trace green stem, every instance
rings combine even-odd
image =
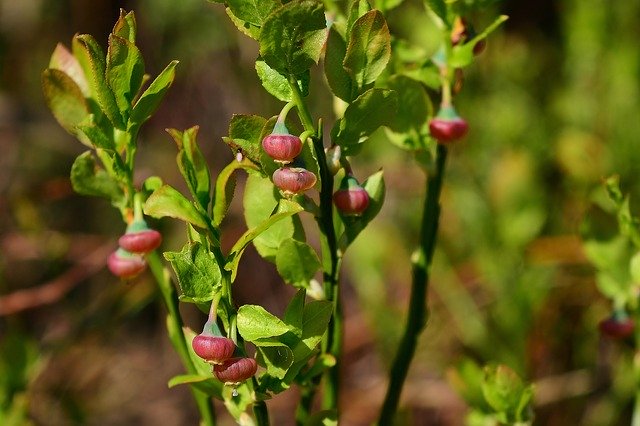
[[[157,252],[153,251],[147,255],[147,261],[160,289],[165,305],[168,311],[167,320],[167,327],[170,340],[174,348],[178,354],[185,368],[189,374],[197,374],[197,370],[190,356],[183,330],[183,326],[179,310],[179,306],[178,297],[174,286]],[[209,396],[193,387],[190,387],[202,419],[202,425],[209,426],[215,426],[216,422],[214,409]]]
[[[253,406],[254,415],[256,419],[258,426],[269,426],[270,424],[267,408],[265,401],[261,400],[255,402]]]
[[[392,424],[398,405],[404,383],[416,349],[418,338],[426,325],[428,316],[427,297],[429,271],[433,256],[436,240],[440,211],[439,199],[442,186],[447,151],[445,146],[438,145],[435,171],[428,179],[421,226],[421,242],[412,260],[412,284],[408,315],[404,333],[390,371],[390,378],[384,402],[379,416],[378,425],[388,425]]]
[[[306,131],[311,131],[314,135],[316,132],[315,127],[309,111],[305,103],[301,92],[300,91],[296,78],[294,76],[290,76],[289,79],[290,86],[292,90],[293,103],[295,103],[300,119]]]
[[[340,256],[333,220],[333,203],[332,198],[334,182],[333,176],[327,166],[321,126],[318,126],[317,136],[312,138],[314,150],[318,161],[320,180],[321,184],[319,214],[316,218],[320,232],[320,240],[322,249],[323,279],[326,298],[333,304],[333,314],[329,323],[327,333],[323,336],[322,353],[331,353],[336,361],[335,365],[327,370],[323,376],[323,409],[333,409],[338,410],[339,390],[339,372],[342,349],[342,309],[339,296],[338,273],[339,275]],[[314,124],[294,76],[290,76],[289,81],[299,117],[306,131],[316,132]],[[301,401],[310,405],[301,407],[301,412],[308,412],[313,398],[311,397]],[[311,396],[315,391],[311,390]]]

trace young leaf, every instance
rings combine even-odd
[[[299,344],[293,349],[294,355],[294,359],[297,361],[305,358],[314,351],[316,347],[321,340],[323,335],[326,331],[328,324],[333,312],[333,308],[331,302],[325,301],[313,301],[306,304],[304,308],[303,319],[302,336]]]
[[[234,16],[241,20],[257,26],[262,26],[270,13],[275,9],[281,5],[279,1],[271,0],[227,0],[226,3]]]
[[[235,161],[226,166],[218,175],[216,181],[214,193],[213,210],[213,224],[217,227],[221,224],[227,212],[235,190],[236,180],[233,174],[235,170],[243,167],[242,163]]]
[[[336,123],[337,127],[332,132],[334,142],[343,148],[343,153],[347,154],[379,127],[390,123],[394,117],[397,106],[397,95],[391,90],[374,88],[368,90],[361,95],[352,103],[346,108],[343,118]]]
[[[260,34],[260,55],[269,66],[284,75],[298,75],[309,69],[319,59],[326,35],[326,22],[322,4],[313,0],[294,0],[277,9],[270,14],[263,25]]]
[[[168,64],[165,68],[154,80],[150,85],[142,94],[133,107],[129,121],[135,125],[139,125],[145,122],[155,112],[166,93],[172,84],[175,77],[175,68],[179,61],[174,60]]]
[[[329,32],[325,54],[324,63],[324,71],[330,88],[335,95],[346,102],[350,102],[353,100],[352,95],[352,86],[354,83],[349,74],[343,67],[343,63],[346,52],[346,43],[338,31],[332,27]]]
[[[108,84],[115,96],[115,100],[122,116],[127,118],[132,107],[132,102],[140,89],[145,71],[143,58],[138,48],[131,42],[112,33],[109,38],[109,45],[107,54],[106,75],[106,80]]]
[[[76,158],[71,169],[71,182],[75,191],[80,194],[85,195],[103,197],[111,200],[112,204],[117,205],[125,197],[122,189],[114,179],[101,168],[97,164],[93,156],[91,151],[87,151]]]
[[[408,77],[401,75],[395,75],[388,80],[387,84],[388,88],[393,90],[397,95],[397,111],[393,119],[389,122],[388,127],[393,131],[397,133],[407,133],[412,130],[419,131],[427,125],[427,118],[432,114],[432,108],[430,100],[422,85],[418,82]]]
[[[301,337],[302,333],[303,319],[303,314],[305,303],[305,298],[306,292],[304,289],[300,289],[294,296],[289,303],[285,311],[283,319],[285,323],[289,326],[291,330],[297,337]]]
[[[232,22],[240,32],[255,40],[259,40],[260,31],[260,27],[256,25],[249,22],[243,20],[234,15],[232,11],[229,7],[225,7],[225,11],[229,17]]]
[[[164,185],[152,193],[146,201],[144,207],[144,213],[154,218],[171,217],[176,218],[192,224],[203,229],[207,227],[206,221],[190,201],[185,198],[182,194],[172,187],[168,185]]]
[[[240,150],[241,154],[259,166],[261,163],[262,149],[260,136],[263,128],[267,121],[265,118],[254,115],[243,115],[237,114],[232,117],[229,127],[229,136],[222,139],[235,151]]]
[[[276,223],[304,210],[299,204],[283,199],[279,203],[277,212],[255,227],[248,230],[241,236],[231,249],[230,254],[239,257],[240,254],[246,247],[250,243],[258,236],[270,228]]]
[[[280,197],[277,190],[270,180],[255,174],[250,174],[247,180],[243,200],[245,222],[250,229],[258,226],[269,218],[278,205]],[[253,243],[260,255],[267,260],[274,262],[279,247],[282,242],[289,238],[304,239],[304,235],[300,219],[296,216],[292,217],[286,218],[272,225],[266,230],[255,238]]]
[[[193,197],[200,205],[204,211],[207,211],[210,201],[211,179],[209,170],[204,157],[197,144],[197,134],[200,126],[195,126],[182,132],[175,129],[167,129],[167,132],[172,136],[178,147],[177,163],[180,171],[185,180],[190,191]]]
[[[207,375],[185,374],[174,376],[168,383],[168,387],[172,388],[179,385],[186,384],[190,385],[208,395],[216,397],[221,400],[222,391],[224,384],[209,374]]]
[[[82,136],[88,140],[93,147],[114,151],[115,149],[115,143],[113,139],[113,133],[107,134],[96,124],[94,118],[96,117],[92,114],[90,114],[79,124],[76,127],[80,136]],[[78,139],[82,140],[84,139],[80,138]]]
[[[112,31],[112,34],[127,40],[131,43],[135,43],[136,37],[137,26],[133,10],[125,14],[124,10],[120,8],[120,13],[119,18],[115,25]]]
[[[445,0],[424,0],[426,6],[433,11],[436,16],[442,20],[442,22],[448,25],[447,12],[447,8]]]
[[[495,20],[483,31],[477,35],[471,40],[461,45],[453,46],[452,55],[448,63],[451,68],[463,68],[472,63],[474,56],[473,50],[476,44],[487,37],[492,32],[499,26],[509,18],[505,15],[501,15]]]
[[[371,6],[367,0],[357,0],[353,1],[349,10],[346,27],[346,39],[350,39],[349,38],[350,33],[353,28],[356,21],[361,17],[372,10]]]
[[[315,251],[309,245],[304,242],[295,240],[291,238],[282,242],[279,247],[276,257],[276,265],[278,272],[286,282],[291,284],[299,288],[307,288],[311,279],[322,265]]]
[[[49,68],[60,70],[70,77],[78,86],[82,92],[85,98],[90,96],[90,89],[83,69],[78,61],[65,46],[60,43],[58,43],[50,59]]]
[[[273,337],[280,336],[290,331],[290,327],[281,320],[267,311],[262,306],[256,305],[243,305],[238,309],[237,318],[237,325],[238,331],[246,341],[255,342],[261,339],[268,339]]]
[[[258,59],[255,65],[256,71],[263,86],[267,91],[278,99],[284,102],[288,102],[292,100],[292,89],[286,76],[284,76],[277,71],[273,69],[265,62],[261,59]],[[308,70],[297,76],[298,85],[300,88],[301,92],[305,97],[308,93],[310,76]]]
[[[121,130],[125,130],[124,121],[119,109],[115,96],[108,84],[106,77],[106,68],[105,55],[102,49],[92,36],[84,34],[75,36],[74,53],[82,66],[83,62],[89,66],[89,71],[84,71],[90,84],[92,91],[101,110],[108,118],[114,127]]]
[[[267,342],[261,341],[256,342],[257,356],[257,361],[266,368],[268,374],[273,377],[280,379],[284,378],[289,368],[293,363],[294,359],[292,350],[283,343],[276,341],[269,341]]]
[[[344,228],[344,233],[341,238],[340,245],[344,249],[354,241],[359,234],[375,217],[381,209],[384,201],[385,193],[385,186],[382,169],[368,178],[362,185],[369,195],[369,205],[361,216],[344,216],[340,215]]]
[[[84,121],[90,114],[89,108],[85,98],[81,90],[70,76],[59,70],[50,68],[44,71],[42,75],[42,86],[46,103],[61,126],[74,136],[78,136],[77,125]],[[82,137],[80,141],[90,146]]]
[[[222,282],[220,268],[213,255],[203,245],[198,242],[192,242],[186,244],[180,252],[164,252],[165,259],[170,262],[175,272],[181,291],[180,300],[196,303],[211,301],[217,293],[221,291]]]
[[[369,84],[374,82],[379,75],[383,72],[391,56],[391,38],[387,24],[381,12],[377,10],[372,10],[363,15],[355,22],[350,34],[343,65],[346,70],[355,82],[360,92]]]

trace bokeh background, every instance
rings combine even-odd
[[[472,127],[466,140],[451,150],[443,195],[443,214],[430,294],[431,317],[405,387],[399,425],[462,425],[467,406],[449,383],[453,367],[464,359],[504,363],[536,386],[536,425],[628,425],[633,393],[629,349],[598,337],[597,322],[609,315],[610,303],[597,292],[593,269],[583,253],[580,228],[595,199],[602,196],[601,178],[618,172],[625,192],[640,196],[640,24],[640,2],[595,0],[501,1],[469,17],[480,29],[501,12],[511,19],[489,39],[487,49],[467,72],[456,106]],[[279,104],[262,90],[252,65],[258,51],[253,41],[235,31],[220,6],[201,0],[0,0],[0,423],[4,425],[197,425],[197,413],[186,389],[167,389],[166,382],[182,369],[165,336],[164,311],[149,276],[124,285],[111,276],[103,265],[124,227],[107,202],[74,195],[68,177],[71,163],[84,148],[58,126],[44,104],[39,79],[57,42],[69,43],[75,32],[93,34],[103,45],[121,7],[137,11],[140,44],[149,72],[154,76],[172,59],[180,60],[176,82],[158,113],[143,130],[139,153],[140,179],[155,173],[176,186],[182,185],[174,164],[175,148],[163,129],[200,125],[200,144],[213,170],[219,170],[233,158],[222,142],[232,113],[278,114]],[[383,211],[348,253],[345,264],[346,349],[342,403],[344,425],[371,423],[385,391],[385,374],[402,330],[410,284],[410,255],[417,236],[424,175],[409,154],[388,143],[381,131],[354,164],[359,177],[384,167],[388,191]],[[279,315],[293,291],[280,281],[274,267],[249,250],[237,282],[238,303],[260,303]],[[430,45],[428,24],[416,17],[420,2],[408,0],[388,17],[392,30]],[[331,121],[331,100],[320,72],[316,70],[310,98],[313,115]],[[280,396],[269,402],[274,425],[290,425],[294,409],[291,398]],[[239,202],[226,220],[226,242],[231,242],[245,230]],[[177,249],[185,239],[182,225],[162,221],[166,249]],[[182,306],[187,325],[197,328],[204,318],[190,306]]]

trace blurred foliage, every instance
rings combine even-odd
[[[469,8],[469,20],[482,29],[500,12],[512,17],[488,42],[486,50],[468,70],[456,106],[471,125],[467,139],[452,149],[445,182],[441,228],[432,276],[430,320],[408,382],[403,417],[409,425],[433,417],[433,424],[461,424],[461,402],[446,381],[445,372],[457,362],[503,363],[535,386],[535,423],[549,425],[628,425],[633,391],[632,356],[611,342],[598,341],[597,324],[612,308],[596,289],[594,269],[586,259],[578,230],[587,217],[590,228],[606,236],[616,232],[615,217],[598,207],[605,196],[600,180],[617,172],[624,194],[630,193],[630,210],[637,215],[640,195],[640,120],[639,2],[607,2],[603,0],[527,1],[505,0],[482,12]],[[0,207],[0,309],[7,307],[7,295],[57,282],[102,246],[115,246],[115,236],[122,231],[119,219],[103,202],[73,195],[68,178],[71,162],[83,148],[59,128],[45,108],[38,78],[58,40],[68,45],[74,32],[92,33],[102,45],[120,7],[137,10],[140,43],[150,72],[157,74],[170,59],[181,60],[176,80],[165,105],[142,136],[140,180],[160,170],[166,182],[179,186],[172,143],[161,129],[199,124],[202,151],[215,170],[231,159],[221,141],[232,113],[277,114],[277,103],[263,91],[252,65],[257,49],[249,38],[237,34],[219,8],[202,0],[74,1],[0,0]],[[0,318],[1,372],[9,359],[13,367],[0,384],[1,424],[12,415],[20,425],[23,418],[81,424],[94,415],[110,425],[133,419],[142,424],[159,418],[166,425],[188,424],[195,409],[176,389],[165,393],[164,384],[179,369],[163,336],[162,314],[146,279],[125,288],[94,264],[95,272],[66,278],[72,285],[52,304],[42,304]],[[414,160],[386,140],[383,131],[367,146],[353,168],[363,177],[384,166],[388,197],[380,215],[354,243],[345,261],[345,302],[348,319],[345,368],[344,420],[371,421],[378,403],[369,391],[380,386],[401,331],[409,288],[409,258],[415,242],[424,176]],[[255,264],[238,273],[242,304],[259,301],[277,313],[285,309],[278,292],[286,291],[271,266],[247,252]],[[388,13],[391,30],[420,41],[423,48],[434,50],[432,23],[418,21],[420,2],[408,0]],[[313,114],[330,118],[332,102],[325,94],[320,72],[312,72],[310,92]],[[111,392],[135,386],[138,395],[156,385],[162,390],[145,393],[145,402],[163,402],[162,417],[153,409],[126,403]],[[233,204],[226,223],[238,236],[244,231],[240,206]],[[286,425],[292,411],[285,402],[275,402],[274,424]],[[164,224],[168,248],[178,249],[178,230]],[[127,373],[138,380],[122,380]],[[160,379],[145,381],[152,373]]]

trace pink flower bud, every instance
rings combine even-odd
[[[244,381],[252,377],[257,372],[257,361],[253,358],[241,357],[243,358],[232,358],[225,361],[221,364],[214,366],[214,373],[218,379],[226,384],[236,384]]]
[[[313,187],[316,182],[316,176],[311,172],[303,168],[294,168],[284,167],[286,168],[281,168],[275,171],[272,176],[274,184],[287,195],[297,194],[305,191]]]

